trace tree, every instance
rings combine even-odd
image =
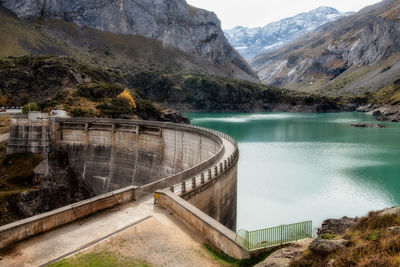
[[[2,96],[0,96],[0,106],[6,106],[8,103],[8,97],[4,95]]]
[[[22,112],[23,114],[27,114],[31,111],[37,111],[38,109],[38,108],[37,104],[32,102],[32,103],[27,104],[23,106]]]
[[[131,110],[135,110],[136,108],[136,104],[133,98],[130,93],[127,89],[123,89],[125,90],[117,96],[117,98],[121,103],[123,105]]]

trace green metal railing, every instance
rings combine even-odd
[[[258,249],[271,247],[303,239],[312,237],[312,221],[307,221],[305,222],[298,223],[287,225],[282,225],[280,226],[253,231],[239,230],[236,236],[236,242],[249,251]]]

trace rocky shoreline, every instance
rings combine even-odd
[[[400,122],[400,106],[396,105],[383,105],[381,106],[370,104],[369,105],[361,106],[356,109],[356,111],[362,112],[366,112],[368,114],[375,116],[378,121],[391,122]]]

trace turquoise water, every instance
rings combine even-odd
[[[256,229],[308,220],[313,220],[314,226],[319,226],[324,219],[346,216],[361,216],[370,211],[400,204],[400,123],[386,123],[386,129],[365,128],[353,128],[348,124],[362,122],[377,123],[373,117],[360,113],[254,113],[250,114],[236,113],[187,113],[193,124],[219,130],[231,135],[239,142],[240,156],[238,174],[238,229],[252,230]]]

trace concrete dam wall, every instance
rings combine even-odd
[[[69,157],[71,166],[92,188],[98,194],[104,193],[132,185],[141,186],[155,182],[163,178],[171,176],[193,167],[210,159],[223,148],[219,139],[176,125],[172,127],[165,125],[161,127],[155,123],[142,124],[123,121],[92,120],[72,121],[56,121],[55,140],[57,149],[65,150]]]
[[[161,125],[156,122],[148,122],[121,120],[93,119],[29,119],[22,116],[13,119],[8,147],[8,153],[23,152],[46,153],[54,149],[61,150],[67,153],[70,165],[77,175],[84,179],[97,195],[132,185],[140,186],[152,183],[184,171],[208,161],[218,154],[223,148],[221,139],[214,135],[181,125],[167,124]]]
[[[226,134],[213,130],[194,126],[159,122],[124,120],[77,118],[70,119],[60,118],[50,118],[36,113],[28,116],[17,116],[12,119],[7,153],[27,152],[44,154],[44,162],[47,154],[53,151],[62,151],[61,155],[66,155],[70,166],[80,179],[84,179],[89,186],[96,192],[97,196],[83,201],[6,225],[0,227],[0,248],[4,247],[39,233],[45,232],[110,207],[138,199],[149,194],[154,195],[155,203],[169,210],[188,225],[205,236],[209,242],[229,255],[239,258],[249,257],[249,253],[236,242],[236,231],[237,189],[237,165],[239,154],[236,141]]]

